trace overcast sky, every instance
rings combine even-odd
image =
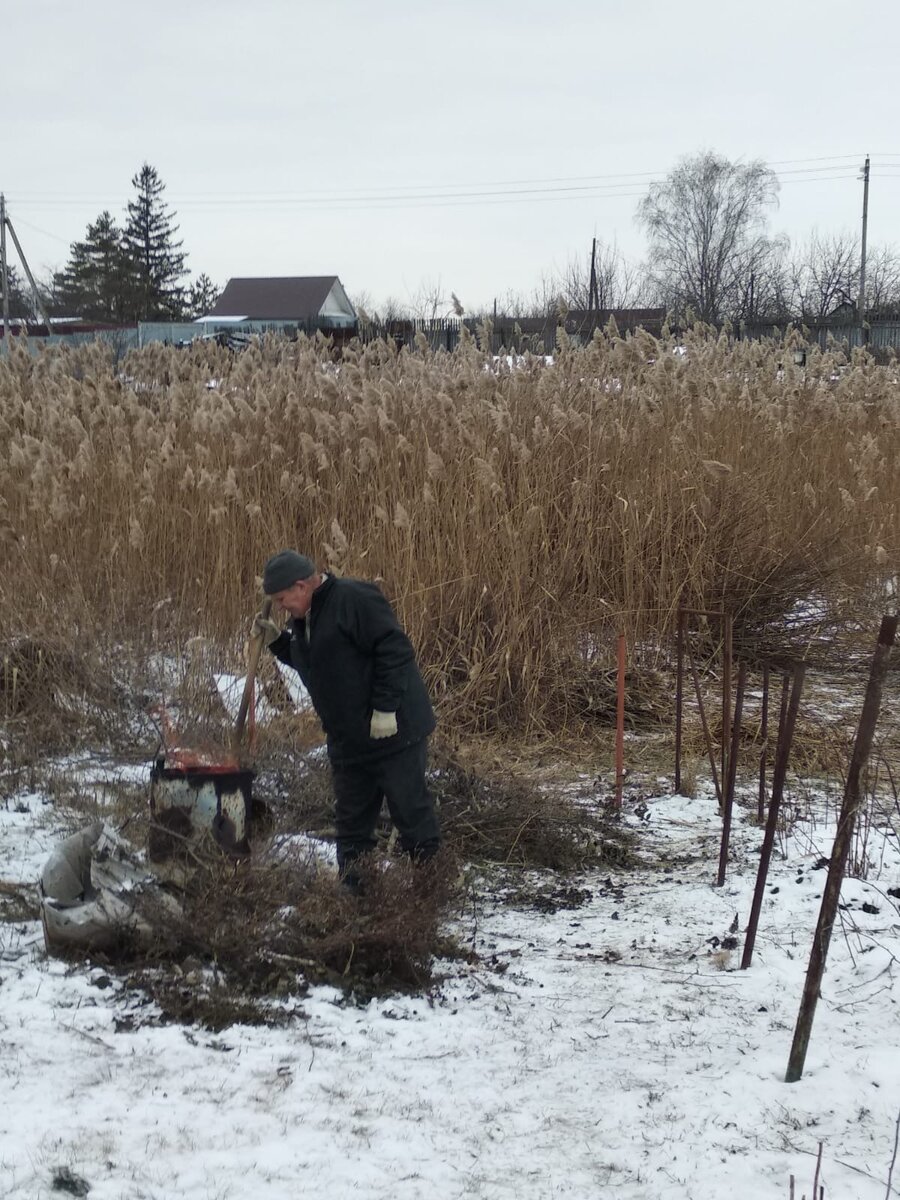
[[[598,237],[640,260],[646,248],[633,214],[650,179],[662,177],[682,157],[708,148],[744,162],[761,157],[779,172],[783,187],[770,227],[802,242],[812,230],[858,232],[863,202],[859,171],[866,153],[872,156],[868,242],[900,244],[900,126],[897,119],[900,34],[897,0],[871,0],[863,7],[836,0],[748,0],[740,4],[695,0],[564,0],[493,0],[383,5],[364,0],[163,0],[137,5],[95,0],[33,0],[4,5],[0,143],[0,187],[31,266],[40,273],[64,263],[69,245],[105,207],[121,220],[133,177],[145,160],[160,171],[194,276],[205,270],[218,284],[240,275],[339,274],[350,294],[407,301],[424,280],[437,280],[471,309],[511,290],[526,292]]]

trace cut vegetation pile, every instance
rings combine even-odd
[[[291,1013],[284,1000],[305,994],[310,983],[331,982],[359,1001],[387,992],[427,990],[436,957],[457,955],[458,949],[443,931],[457,873],[449,857],[416,871],[408,863],[375,856],[362,872],[364,895],[353,897],[339,884],[333,870],[323,868],[309,848],[281,842],[277,849],[246,862],[228,863],[212,848],[210,854],[194,853],[186,884],[176,892],[183,914],[174,916],[169,905],[146,899],[141,914],[155,931],[155,941],[133,952],[126,943],[110,961],[126,972],[129,982],[147,989],[168,1017],[220,1028],[236,1021],[284,1021]]]
[[[233,862],[210,841],[189,841],[165,863],[148,864],[163,886],[137,893],[141,928],[135,936],[122,930],[116,947],[90,951],[94,963],[115,972],[156,1001],[164,1019],[198,1021],[214,1029],[239,1021],[276,1022],[288,1020],[310,983],[330,982],[356,1001],[396,991],[428,991],[441,961],[464,953],[447,932],[466,897],[469,866],[515,896],[541,898],[547,889],[547,869],[560,873],[550,889],[570,889],[570,875],[596,865],[619,869],[632,863],[630,834],[592,800],[590,805],[495,769],[469,769],[439,754],[429,780],[439,799],[445,847],[437,861],[414,870],[393,842],[386,821],[379,829],[379,848],[362,869],[363,895],[353,897],[339,882],[327,845],[333,834],[333,799],[328,769],[320,760],[270,753],[258,762],[257,798],[264,801],[264,817],[253,822],[251,857]],[[144,851],[149,837],[147,789],[130,781],[101,789],[69,770],[45,763],[34,768],[32,786],[54,800],[57,818],[73,832],[101,819],[122,830],[131,850]],[[0,921],[34,919],[38,898],[34,885],[1,883]]]
[[[622,867],[630,863],[629,836],[612,815],[596,807],[596,800],[589,806],[582,806],[566,795],[538,787],[532,782],[508,774],[504,777],[479,774],[449,760],[430,782],[440,804],[442,830],[457,853],[466,860],[532,868],[548,868],[566,873],[597,866]]]

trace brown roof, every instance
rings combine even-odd
[[[312,277],[279,277],[233,278],[229,280],[224,290],[208,315],[212,317],[242,317],[259,320],[307,320],[317,317],[338,277],[333,275]]]

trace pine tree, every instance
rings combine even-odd
[[[54,279],[57,306],[65,310],[66,315],[76,315],[92,320],[116,322],[126,320],[128,315],[129,298],[134,292],[131,264],[123,244],[122,232],[108,211],[104,211],[93,224],[88,225],[84,241],[72,243],[69,260],[63,270],[55,274]]]
[[[221,293],[221,289],[213,283],[206,273],[201,273],[191,286],[188,299],[188,315],[194,320],[208,314],[218,299]]]
[[[180,282],[186,275],[185,255],[181,250],[183,242],[174,240],[178,230],[163,200],[164,185],[155,169],[146,162],[132,180],[137,195],[128,205],[128,216],[123,241],[132,272],[131,317],[140,320],[176,320],[183,316],[185,305],[185,291]]]

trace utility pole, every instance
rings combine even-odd
[[[860,278],[859,289],[859,315],[860,325],[863,332],[863,341],[867,341],[864,330],[866,307],[866,257],[867,235],[867,217],[870,170],[870,159],[867,154],[865,161],[862,178],[864,183],[862,223],[861,252]]]
[[[6,215],[4,219],[12,238],[31,288],[34,300],[36,312],[41,318],[46,327],[48,337],[51,332],[49,317],[42,302],[39,291],[10,218]]]
[[[588,315],[599,310],[599,303],[596,268],[596,236],[592,240],[591,263],[589,290],[589,294]]]
[[[9,348],[10,326],[9,299],[8,274],[6,243],[6,219],[5,196],[0,192],[0,287],[2,287],[2,309],[4,346],[8,353]]]

